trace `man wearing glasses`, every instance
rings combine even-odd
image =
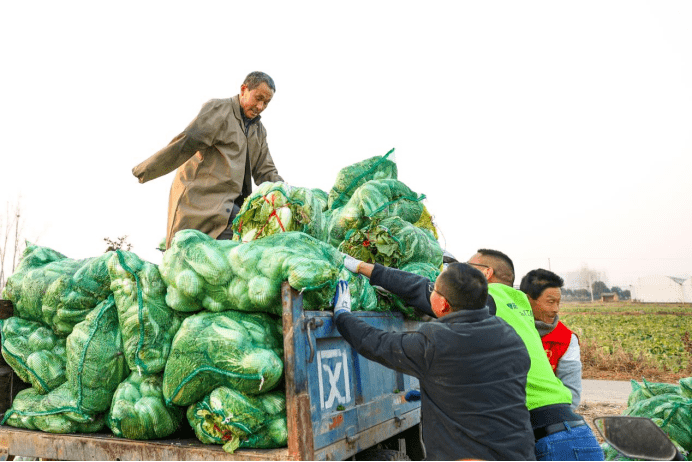
[[[526,403],[526,379],[530,364],[529,356],[521,339],[505,321],[489,314],[487,307],[487,282],[478,270],[464,263],[450,263],[432,284],[428,278],[375,264],[369,264],[347,257],[345,265],[350,271],[370,277],[371,283],[404,297],[410,304],[439,319],[425,323],[415,332],[385,332],[371,326],[349,312],[351,307],[348,285],[340,280],[334,304],[334,323],[339,331],[358,353],[385,366],[418,378],[420,383],[423,440],[429,460],[479,459],[484,460],[535,460],[533,435]],[[418,293],[411,292],[410,287],[416,287]]]
[[[527,407],[530,412],[532,426],[536,442],[535,448],[537,460],[604,460],[604,455],[592,431],[581,416],[571,410],[572,394],[555,375],[543,348],[540,336],[535,326],[533,313],[528,299],[524,293],[512,287],[515,278],[513,262],[508,256],[498,250],[480,249],[469,259],[468,264],[477,268],[488,281],[488,304],[489,312],[503,319],[514,328],[524,342],[531,358],[531,365],[527,380]]]
[[[496,250],[480,249],[466,262],[480,271],[488,283],[487,307],[490,314],[504,319],[522,339],[531,359],[531,366],[528,373],[526,391],[526,406],[529,410],[533,432],[529,437],[535,445],[536,460],[604,460],[604,455],[592,431],[582,417],[572,411],[570,406],[572,399],[571,392],[555,377],[534,324],[534,319],[530,304],[525,294],[512,288],[515,276],[513,263],[507,255]],[[370,278],[370,284],[384,288],[400,296],[409,305],[431,316],[438,317],[431,307],[435,285],[426,278],[394,269],[362,262],[346,255],[344,264],[347,269]],[[463,368],[450,374],[454,376],[465,373]]]

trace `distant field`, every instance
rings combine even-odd
[[[561,305],[561,320],[580,336],[585,378],[628,378],[641,379],[641,375],[656,380],[674,381],[678,378],[692,375],[692,342],[689,337],[692,333],[692,304],[646,304],[627,302],[599,303],[586,303],[568,302]]]
[[[592,313],[615,312],[639,312],[643,314],[650,313],[680,313],[692,316],[692,304],[652,304],[623,301],[621,302],[611,302],[607,303],[601,302],[596,302],[592,303],[586,302],[561,302],[561,313],[576,313],[581,312]]]

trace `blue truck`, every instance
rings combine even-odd
[[[19,456],[58,460],[344,460],[352,458],[359,460],[422,460],[424,454],[420,437],[420,401],[407,402],[404,397],[407,392],[418,388],[418,379],[391,370],[358,355],[340,335],[332,322],[332,312],[303,311],[301,295],[284,282],[282,289],[285,379],[287,408],[288,446],[280,449],[238,449],[232,454],[224,452],[220,446],[202,444],[193,437],[178,437],[165,440],[140,441],[117,438],[111,434],[52,434],[0,425],[0,461]],[[357,312],[358,316],[370,324],[386,331],[416,330],[420,322],[407,320],[398,312]],[[13,393],[11,388],[0,393]]]

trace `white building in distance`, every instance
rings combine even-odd
[[[650,276],[640,277],[632,287],[632,299],[639,302],[648,303],[692,303],[692,278],[685,279],[674,277],[658,275]]]

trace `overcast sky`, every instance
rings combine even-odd
[[[290,185],[330,189],[340,168],[395,148],[400,180],[426,197],[446,248],[463,261],[481,247],[502,250],[514,260],[518,277],[539,266],[562,274],[586,266],[607,274],[610,285],[625,285],[646,274],[686,277],[692,275],[692,180],[692,3],[683,1],[517,1],[371,2],[242,2],[232,1],[4,2],[0,19],[2,66],[0,112],[1,155],[0,206],[20,199],[26,237],[76,259],[96,256],[105,250],[104,237],[127,235],[136,254],[158,264],[162,255],[154,249],[165,235],[168,194],[174,173],[141,185],[130,169],[163,147],[186,127],[208,99],[235,96],[247,72],[261,70],[273,76],[278,90],[263,116],[270,150],[281,175]]]

